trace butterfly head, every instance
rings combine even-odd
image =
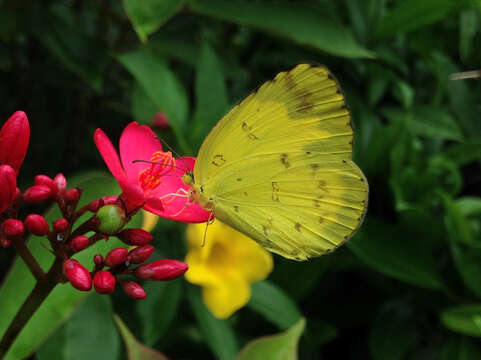
[[[205,194],[205,190],[202,184],[198,186],[195,184],[194,175],[192,171],[187,171],[182,177],[183,182],[190,187],[189,194],[190,198],[203,207],[204,209],[211,210],[213,209],[213,204],[214,200],[211,196],[210,198]]]

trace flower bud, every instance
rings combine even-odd
[[[102,265],[104,261],[103,256],[100,254],[96,254],[93,259],[94,263],[97,265]]]
[[[43,216],[36,214],[29,214],[24,221],[24,223],[26,227],[31,233],[35,235],[40,236],[46,235],[49,231],[49,226],[47,222]]]
[[[71,242],[70,246],[71,248],[74,252],[78,252],[88,247],[89,243],[89,239],[87,236],[81,235],[80,236],[76,236]]]
[[[147,264],[141,265],[134,270],[134,275],[138,278],[144,280],[160,280],[165,281],[174,279],[180,276],[186,272],[188,268],[188,265],[180,261],[168,259],[161,259]]]
[[[2,230],[5,235],[9,237],[21,236],[25,231],[25,227],[22,221],[17,219],[6,219],[1,225]]]
[[[105,264],[110,267],[114,267],[125,262],[126,258],[127,260],[128,250],[125,248],[115,248],[108,253],[105,258]]]
[[[64,196],[65,202],[68,204],[75,204],[79,201],[80,195],[80,193],[77,188],[76,190],[75,188],[67,191]]]
[[[17,194],[16,191],[17,190],[16,183],[16,173],[14,169],[9,165],[1,165],[0,168],[0,212],[3,212],[15,199]]]
[[[97,292],[101,294],[107,294],[112,293],[115,289],[116,284],[116,280],[115,276],[110,273],[109,271],[103,270],[96,273],[93,280],[93,284],[96,291]]]
[[[115,234],[121,230],[126,223],[126,215],[124,210],[120,206],[114,205],[105,205],[97,211],[96,216],[100,221],[98,228],[99,231],[105,234],[110,235]]]
[[[143,299],[147,296],[145,291],[140,285],[135,282],[131,281],[127,282],[122,283],[122,286],[125,293],[130,297],[134,299],[139,300]]]
[[[11,240],[8,239],[4,237],[0,237],[0,247],[5,248],[6,248],[10,247],[11,243]]]
[[[18,173],[20,167],[25,157],[29,142],[30,134],[30,128],[26,114],[22,111],[16,111],[3,125],[0,131],[0,163],[9,165]]]
[[[142,229],[138,228],[131,229],[126,229],[121,232],[116,236],[125,243],[129,245],[135,245],[139,246],[144,245],[150,243],[153,239],[152,234]]]
[[[114,196],[113,195],[109,196],[105,196],[100,199],[103,201],[104,205],[107,205],[116,204],[118,199],[118,196]]]
[[[89,271],[76,260],[72,259],[68,259],[63,262],[63,272],[66,277],[70,282],[75,289],[82,291],[89,291],[92,286],[92,279]]]
[[[54,193],[48,186],[44,185],[34,185],[26,190],[23,195],[23,199],[27,202],[32,203],[37,203],[41,202],[50,198]]]
[[[100,207],[104,205],[103,200],[101,199],[97,199],[95,200],[94,200],[88,204],[88,211],[93,212],[93,213],[97,212]]]
[[[170,128],[170,123],[169,125],[168,119],[165,113],[161,112],[157,112],[151,120],[151,127],[155,128],[159,130],[165,130]]]
[[[52,190],[52,193],[57,193],[58,190],[56,185],[53,179],[46,175],[36,175],[34,178],[34,185],[44,185],[48,187]]]
[[[63,232],[67,229],[69,225],[68,221],[64,218],[59,218],[53,223],[52,227],[55,232]]]
[[[127,257],[127,261],[128,261],[132,264],[138,264],[142,263],[148,259],[152,254],[155,248],[151,245],[144,245],[136,248],[130,251]]]
[[[64,194],[67,188],[67,181],[64,175],[60,173],[56,175],[53,180],[56,185],[57,189],[60,194]]]

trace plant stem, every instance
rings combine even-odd
[[[38,280],[35,286],[14,317],[0,342],[0,359],[4,358],[13,343],[26,324],[48,296],[58,283],[58,277],[62,270],[62,259],[56,258],[50,269],[44,278],[40,280]]]
[[[39,282],[45,279],[45,274],[40,266],[29,250],[24,241],[21,237],[17,237],[12,241],[18,253],[23,260],[29,268],[35,279]]]

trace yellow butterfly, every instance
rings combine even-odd
[[[184,183],[191,186],[190,196],[205,209],[212,211],[216,218],[254,239],[266,249],[290,259],[303,260],[326,253],[338,247],[353,235],[360,226],[367,209],[368,187],[367,181],[362,172],[351,160],[353,132],[349,114],[340,86],[325,67],[301,64],[288,72],[281,72],[271,81],[267,82],[228,112],[209,133],[201,146],[193,171],[182,176]]]

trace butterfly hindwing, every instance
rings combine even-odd
[[[340,245],[357,230],[365,214],[368,190],[366,180],[360,170],[349,160],[344,160],[333,157],[325,159],[321,164],[319,155],[312,155],[306,158],[303,154],[288,154],[287,159],[293,163],[289,166],[277,166],[272,156],[264,156],[260,157],[255,168],[250,170],[250,179],[235,177],[230,178],[220,177],[210,190],[215,196],[215,212],[218,219],[245,233],[269,250],[290,258],[302,260],[328,252]],[[240,160],[226,174],[239,174],[238,170],[247,166]]]

